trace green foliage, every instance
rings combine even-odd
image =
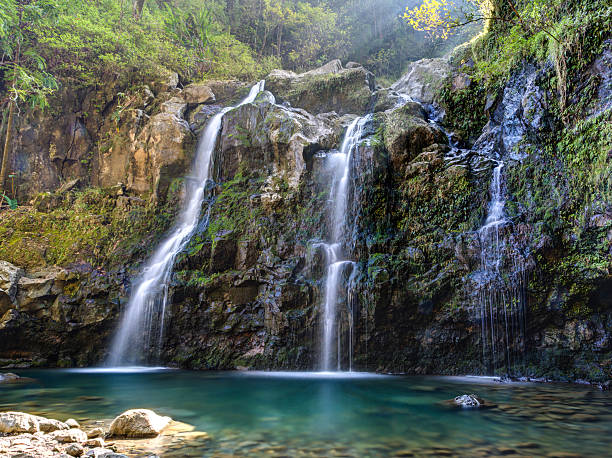
[[[43,193],[37,197],[35,207],[20,207],[13,211],[0,213],[0,258],[22,267],[30,268],[51,265],[63,266],[76,262],[88,262],[93,265],[107,268],[118,264],[127,265],[131,260],[139,261],[145,257],[150,248],[171,224],[176,207],[178,193],[170,194],[165,205],[160,207],[144,204],[125,209],[118,207],[116,196],[106,189],[90,188],[83,191],[60,194]]]
[[[38,30],[43,27],[48,27],[54,25],[56,4],[55,0],[31,0],[27,1],[5,0],[0,0],[0,50],[3,55],[0,65],[0,74],[3,78],[8,90],[8,98],[16,103],[25,102],[33,106],[44,108],[48,105],[47,97],[58,87],[55,78],[47,71],[47,63],[45,59],[39,52],[36,38]]]
[[[3,194],[3,197],[6,202],[11,210],[16,210],[18,207],[18,203],[16,199],[12,199],[5,194]]]

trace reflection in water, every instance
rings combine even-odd
[[[608,455],[612,430],[612,395],[589,388],[568,385],[500,384],[489,378],[442,378],[375,376],[368,374],[233,373],[166,370],[155,372],[111,373],[58,370],[36,371],[21,371],[20,375],[35,378],[36,382],[25,385],[0,385],[0,410],[20,410],[64,419],[75,416],[79,420],[112,418],[128,408],[148,408],[195,426],[197,430],[209,432],[213,439],[205,442],[186,442],[174,450],[177,456],[225,453],[229,454],[268,455],[274,451],[293,456],[301,452],[361,456],[386,456],[402,451],[422,455],[443,448],[469,457],[477,447],[494,455],[511,450],[520,455],[546,455],[550,453],[568,452],[597,456]],[[498,406],[494,410],[451,410],[441,402],[466,393],[475,393]]]

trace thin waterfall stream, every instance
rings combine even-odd
[[[327,268],[323,309],[322,343],[320,361],[320,366],[323,371],[342,370],[342,361],[341,334],[338,324],[338,313],[337,306],[342,294],[346,292],[345,274],[348,268],[353,269],[355,264],[352,260],[347,259],[345,242],[347,230],[347,210],[349,202],[349,179],[352,157],[363,135],[366,125],[372,116],[368,116],[356,118],[348,127],[339,152],[331,154],[328,158],[328,166],[333,175],[330,193],[330,243],[323,244],[326,254]],[[352,356],[352,316],[348,319],[350,328],[349,333],[349,371],[352,367],[350,360]],[[332,360],[336,352],[335,368]]]
[[[524,350],[524,341],[523,337],[525,313],[524,300],[524,267],[521,261],[517,262],[517,257],[513,256],[514,262],[511,268],[505,268],[504,261],[509,247],[501,230],[508,222],[505,213],[506,198],[504,193],[503,172],[505,164],[500,160],[494,168],[490,188],[491,198],[485,223],[478,231],[481,249],[480,255],[481,275],[478,296],[483,358],[483,363],[493,374],[500,365],[500,358],[506,366],[507,374],[516,362],[515,358]]]
[[[199,141],[193,166],[189,177],[185,181],[185,199],[174,226],[164,241],[160,244],[144,267],[142,274],[135,283],[131,296],[114,337],[107,362],[107,366],[121,366],[147,363],[153,358],[159,358],[164,332],[164,324],[173,267],[176,257],[185,247],[193,235],[198,225],[209,179],[213,154],[222,125],[223,116],[229,111],[242,105],[253,102],[257,95],[264,90],[265,81],[260,81],[252,87],[247,97],[234,107],[227,107],[210,119]]]

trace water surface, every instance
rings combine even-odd
[[[544,384],[499,384],[490,379],[378,376],[370,374],[317,374],[198,372],[158,369],[140,373],[136,367],[133,371],[25,370],[18,374],[35,379],[31,384],[0,385],[0,410],[19,410],[64,419],[74,417],[80,420],[111,418],[130,408],[146,408],[196,426],[198,430],[208,432],[213,439],[188,449],[173,448],[168,454],[206,456],[223,454],[281,456],[387,456],[416,454],[481,456],[507,454],[541,456],[562,452],[588,456],[609,456],[612,443],[612,395],[589,387]],[[465,410],[448,408],[442,402],[464,393],[475,393],[498,407],[488,410]]]

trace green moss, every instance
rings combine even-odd
[[[171,224],[176,206],[177,195],[170,193],[166,203],[159,207],[152,205],[135,206],[129,210],[117,207],[117,198],[111,191],[98,188],[89,188],[83,191],[49,196],[52,208],[49,212],[41,212],[32,207],[21,207],[15,211],[0,213],[0,258],[27,268],[55,265],[65,266],[77,262],[88,262],[95,266],[108,266],[127,263],[132,257],[141,258],[149,249],[149,244],[157,239]],[[177,188],[173,192],[179,194]]]

